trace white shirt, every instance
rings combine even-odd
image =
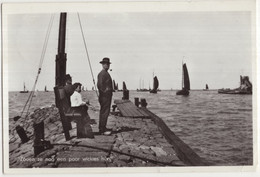
[[[74,92],[71,96],[70,98],[71,102],[71,107],[75,107],[80,106],[83,102],[84,104],[86,103],[82,101],[82,97],[81,94],[76,91],[74,91]]]

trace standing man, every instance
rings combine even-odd
[[[99,124],[99,133],[101,134],[108,135],[112,134],[110,130],[106,128],[107,121],[110,111],[112,96],[112,90],[113,92],[112,84],[112,80],[110,74],[109,75],[108,70],[110,67],[110,59],[108,58],[103,58],[103,60],[99,62],[101,63],[103,68],[101,72],[98,75],[98,80],[97,85],[99,92],[99,101],[101,108],[100,107]]]

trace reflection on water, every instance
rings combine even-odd
[[[147,101],[149,109],[163,119],[173,132],[178,136],[196,152],[200,156],[215,165],[252,165],[253,161],[252,121],[252,95],[234,95],[218,94],[217,91],[191,91],[189,97],[181,96],[176,96],[176,91],[162,91],[157,94],[151,94],[147,92],[142,92],[130,91],[130,100],[134,101],[134,97],[145,98]],[[28,97],[29,93],[22,94],[17,92],[10,92],[9,97],[9,118],[19,115]],[[29,110],[32,111],[38,107],[50,106],[50,105],[55,103],[54,92],[38,92],[36,97],[33,98],[32,108]],[[98,101],[95,92],[91,91],[82,92],[83,98],[90,100],[90,103],[99,109]],[[122,92],[115,92],[113,98],[114,99],[122,99]]]

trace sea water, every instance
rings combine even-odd
[[[201,157],[208,161],[212,165],[220,166],[225,165],[253,165],[253,128],[252,121],[253,117],[252,110],[252,95],[234,95],[218,94],[216,90],[211,90],[209,91],[190,91],[190,96],[177,96],[175,91],[161,91],[156,94],[152,94],[148,92],[144,92],[130,91],[130,100],[134,102],[134,97],[145,98],[148,104],[147,108],[163,119],[170,129],[196,152]],[[30,93],[9,92],[9,119],[21,114],[28,97]],[[38,91],[33,99],[29,111],[33,111],[37,108],[48,106],[55,104],[55,97],[53,92],[42,92]],[[99,106],[96,92],[92,91],[82,92],[83,99],[88,99],[93,106],[99,110]],[[113,93],[113,99],[121,99],[123,95],[122,91]]]

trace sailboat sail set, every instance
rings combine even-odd
[[[218,90],[218,93],[221,94],[239,94],[243,95],[246,94],[250,94],[248,95],[252,94],[253,87],[251,82],[250,81],[248,76],[240,76],[240,85],[239,87],[235,89],[231,89],[227,88],[225,89],[223,88]]]
[[[25,82],[24,85],[24,90],[22,91],[19,92],[21,93],[26,93],[30,92],[26,89]]]
[[[149,91],[151,92],[149,93],[157,93],[158,89],[157,91],[159,84],[159,82],[157,77],[156,75],[153,79],[153,89]]]
[[[48,92],[47,87],[48,86],[45,86],[44,91],[47,92]]]
[[[205,89],[202,90],[205,91],[209,90],[208,84],[206,84]]]
[[[185,62],[182,67],[182,90],[177,91],[176,94],[177,95],[183,95],[188,96],[189,94],[190,87],[190,83],[188,71],[186,64]]]
[[[158,76],[153,76],[153,87],[151,90],[149,85],[149,89],[143,88],[141,88],[141,79],[140,82],[140,89],[137,89],[138,92],[145,92],[156,93],[161,90],[158,89],[159,85],[159,81],[157,77]]]

